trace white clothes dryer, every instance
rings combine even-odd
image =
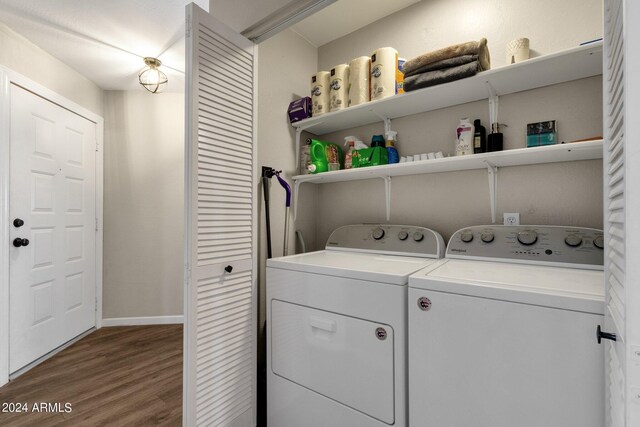
[[[604,350],[595,337],[597,326],[602,325],[604,308],[603,232],[595,229],[551,226],[475,226],[457,231],[451,238],[447,247],[446,258],[437,268],[421,271],[411,276],[409,286],[409,407],[411,427],[430,426],[465,427],[601,427],[604,423]]]
[[[409,275],[421,269],[435,266],[444,253],[444,241],[438,233],[422,227],[393,225],[350,225],[336,229],[327,240],[326,250],[267,260],[267,425],[277,427],[312,427],[407,426],[407,365],[406,361],[407,285]]]

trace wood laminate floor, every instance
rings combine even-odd
[[[180,426],[182,417],[182,325],[153,325],[155,326],[107,327],[96,331],[32,369],[0,389],[0,426],[97,426],[101,425],[124,426],[145,426],[149,425]],[[28,413],[2,412],[6,403],[28,404]],[[53,404],[53,412],[33,412],[33,404]],[[65,412],[65,403],[71,404],[71,412]],[[54,410],[56,402],[61,407],[61,411]]]

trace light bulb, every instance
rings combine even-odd
[[[148,57],[143,59],[147,66],[139,73],[139,83],[149,91],[153,93],[157,93],[162,92],[165,88],[168,80],[166,75],[158,69],[162,62],[155,58]]]

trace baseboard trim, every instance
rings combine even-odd
[[[158,316],[136,317],[110,318],[104,318],[102,321],[102,327],[125,326],[151,325],[170,324],[182,324],[183,322],[184,316],[180,315],[175,315],[171,316]]]

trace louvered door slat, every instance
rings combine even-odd
[[[605,0],[604,67],[604,91],[603,95],[605,140],[604,159],[605,257],[605,287],[606,291],[605,320],[604,330],[617,334],[618,342],[606,341],[607,417],[606,422],[607,426],[625,426],[626,399],[625,394],[625,349],[627,312],[626,307],[627,290],[625,289],[627,269],[626,262],[626,185],[626,175],[625,100],[625,50],[623,4],[624,0]]]
[[[185,365],[185,424],[203,426],[249,426],[255,424],[255,367],[256,363],[255,330],[255,208],[253,187],[255,166],[254,146],[255,142],[254,97],[255,90],[253,44],[192,4],[188,6],[187,57],[187,158],[189,162],[187,173],[187,280],[188,292],[185,315],[187,319]]]

